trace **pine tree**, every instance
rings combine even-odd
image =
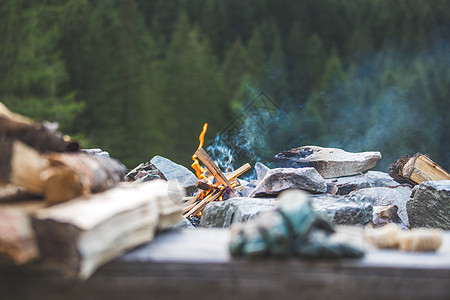
[[[64,131],[71,131],[74,119],[83,109],[84,104],[76,99],[74,89],[64,90],[68,78],[65,64],[58,49],[58,42],[60,38],[59,14],[61,8],[56,4],[46,4],[17,0],[19,1],[4,0],[0,5],[0,71],[2,75],[0,81],[0,101],[5,102],[12,110],[39,120],[59,121],[60,129]]]

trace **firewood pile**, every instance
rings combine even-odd
[[[103,155],[94,155],[80,149],[80,145],[57,131],[54,125],[39,123],[10,111],[0,102],[0,256],[17,264],[22,264],[41,258],[54,264],[67,275],[76,278],[87,278],[100,266],[127,250],[153,239],[157,228],[165,228],[180,221],[181,208],[175,203],[183,198],[184,190],[160,180],[138,185],[122,182],[126,169],[119,161]]]

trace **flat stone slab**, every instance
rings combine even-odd
[[[358,190],[353,192],[348,195],[353,196],[366,196],[372,198],[374,206],[379,206],[396,205],[398,208],[398,214],[403,223],[408,227],[410,226],[408,214],[406,208],[407,203],[410,199],[410,195],[412,190],[410,187],[404,186],[399,186],[394,188],[383,187],[367,188]]]
[[[333,178],[329,178],[325,179],[330,191],[335,194],[342,195],[346,195],[353,191],[365,188],[378,187],[396,187],[401,184],[391,178],[388,173],[381,172],[377,171],[368,171],[367,173],[341,177]]]
[[[266,196],[276,196],[285,190],[292,189],[299,189],[315,193],[323,193],[327,191],[327,186],[323,177],[313,168],[309,167],[303,168],[276,168],[268,170],[264,178],[260,181],[259,181],[254,190],[250,195],[250,197]]]
[[[411,227],[427,227],[440,228],[446,230],[450,230],[450,180],[446,180],[442,181],[426,181],[414,187],[411,200],[405,205],[408,213]]]
[[[336,195],[324,194],[322,195],[312,195],[312,198],[314,209],[326,216],[335,224],[348,225],[355,225],[357,224],[364,225],[373,220],[373,206],[371,198],[362,196],[342,196]]]
[[[326,148],[315,146],[302,146],[304,147],[295,148],[288,151],[281,152],[275,156],[275,160],[277,167],[299,168],[304,167],[313,167],[325,178],[329,178],[345,176],[357,174],[366,170],[373,168],[378,160],[382,157],[380,152],[365,152],[355,153],[347,152],[341,149],[333,148]]]

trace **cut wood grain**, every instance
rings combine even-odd
[[[168,183],[161,180],[156,180],[137,185],[127,184],[122,184],[105,192],[77,198],[67,202],[39,210],[33,215],[33,226],[36,232],[41,255],[45,258],[52,261],[68,276],[82,279],[86,279],[101,265],[116,257],[125,251],[145,242],[152,240],[159,223],[164,227],[177,223],[181,216],[181,208],[172,203],[168,194]]]
[[[416,184],[420,184],[421,182],[433,180],[437,181],[440,180],[450,180],[450,174],[444,169],[431,160],[428,156],[420,153],[416,153],[404,166],[402,172],[402,176],[412,182]]]
[[[0,139],[0,181],[4,183],[11,183],[23,187],[30,192],[41,196],[44,192],[44,182],[40,175],[48,167],[49,163],[47,158],[34,149],[20,141],[11,139],[12,138],[4,137]]]

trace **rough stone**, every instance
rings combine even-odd
[[[192,224],[187,218],[183,217],[180,218],[182,219],[178,223],[167,228],[166,230],[178,230],[189,229],[193,229],[195,228]]]
[[[203,211],[199,227],[215,227],[228,228],[231,224],[238,223],[243,223],[254,218],[263,212],[275,209],[280,201],[275,198],[253,198],[244,197],[240,198],[234,198],[224,201],[208,203]],[[326,216],[333,222],[337,224],[350,225],[358,224],[363,225],[371,221],[373,212],[372,199],[368,197],[360,196],[349,196],[325,195],[312,195],[314,209]]]
[[[167,180],[164,176],[153,164],[149,162],[145,162],[140,164],[132,170],[127,173],[125,177],[125,180],[130,181],[136,182],[136,183],[153,180],[154,179],[162,179]]]
[[[242,197],[238,198],[232,198],[224,201],[212,202],[210,203],[204,208],[199,227],[213,227],[228,228],[231,224],[236,223],[246,222],[249,220],[254,218],[262,212],[274,209],[275,205],[278,201],[276,198],[257,198]]]
[[[105,157],[110,157],[110,156],[109,152],[103,150],[99,148],[92,148],[90,149],[82,149],[79,151],[92,155],[97,155]]]
[[[440,228],[444,230],[450,230],[450,180],[445,180],[441,181],[427,181],[415,186],[411,194],[412,198],[406,205],[407,210],[410,220],[411,227],[427,227]]]
[[[326,179],[327,186],[335,186],[336,190],[331,190],[333,194],[342,195],[346,195],[353,191],[360,189],[365,188],[371,187],[369,180],[365,175],[361,174],[358,175]]]
[[[322,195],[312,195],[314,209],[326,216],[333,222],[336,224],[347,225],[364,225],[372,221],[373,215],[373,207],[372,198],[360,195],[346,196],[324,194]]]
[[[365,188],[376,187],[396,187],[400,185],[399,183],[394,180],[386,173],[375,171],[369,171],[365,174],[360,174],[356,175],[333,178],[327,178],[326,181],[328,188],[329,186],[328,193],[340,195],[346,195],[353,191]]]
[[[365,152],[355,153],[347,152],[341,149],[333,148],[326,148],[315,146],[304,146],[279,153],[275,156],[275,160],[277,167],[288,167],[292,168],[313,167],[325,178],[329,178],[354,175],[374,167],[379,159],[381,159],[381,152]]]
[[[372,188],[373,187],[396,187],[400,184],[396,181],[387,173],[382,172],[378,171],[368,171],[365,175]]]
[[[270,169],[271,168],[269,168],[263,164],[259,162],[257,162],[254,167],[256,172],[257,178],[258,182],[259,181],[263,180],[267,173]]]
[[[267,196],[275,196],[287,189],[300,189],[315,193],[325,193],[327,190],[327,186],[325,181],[315,169],[310,167],[308,168],[277,168],[269,170],[263,180],[259,182],[250,196],[252,197]]]
[[[196,184],[198,180],[196,176],[184,166],[177,164],[166,158],[159,156],[154,156],[150,161],[164,176],[168,180],[176,179],[186,190],[187,194],[190,195],[196,190],[195,184]]]
[[[406,208],[407,202],[410,200],[411,188],[406,186],[399,186],[394,188],[384,187],[378,187],[361,189],[353,192],[348,195],[363,196],[367,196],[373,198],[373,205],[376,206],[397,205],[398,209],[398,214],[403,223],[409,228],[409,221],[408,214]]]
[[[385,206],[374,206],[373,219],[373,227],[376,228],[384,226],[388,224],[393,223],[397,224],[403,229],[407,229],[406,225],[404,224],[398,215],[398,207],[395,205],[389,205]]]

